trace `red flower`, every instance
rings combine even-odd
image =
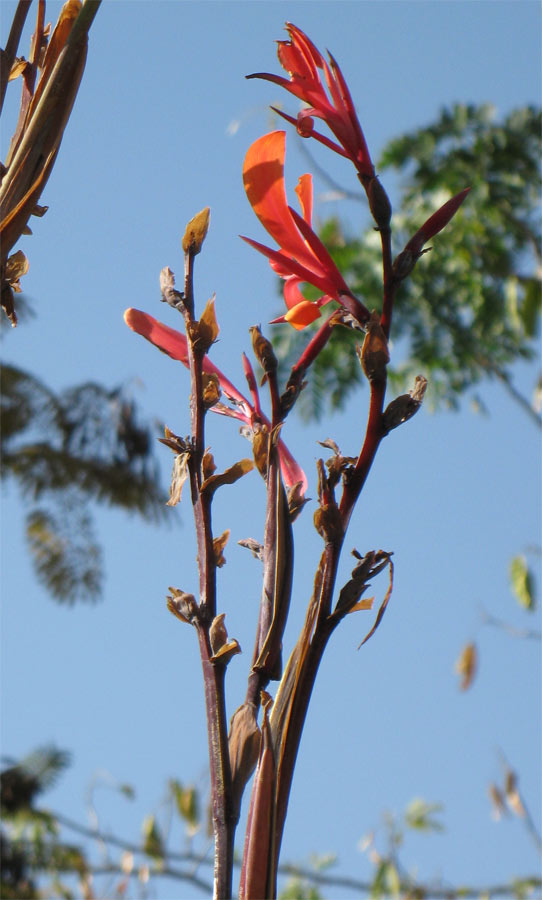
[[[280,250],[274,250],[248,238],[242,238],[268,258],[273,269],[285,280],[284,295],[289,312],[275,321],[287,321],[300,330],[320,316],[319,307],[333,300],[337,301],[362,323],[369,318],[369,312],[350,291],[327,250],[311,227],[312,203],[312,180],[310,175],[301,176],[296,190],[304,216],[300,215],[287,204],[284,180],[285,132],[277,131],[266,135],[254,142],[247,152],[243,169],[244,186],[250,203],[264,227],[280,246]],[[323,296],[313,302],[305,300],[297,285],[307,282],[322,290]]]
[[[181,362],[188,368],[188,345],[186,336],[172,328],[165,325],[146,313],[130,307],[124,314],[124,320],[131,329],[142,336],[172,358]],[[218,403],[210,409],[214,412],[239,420],[252,430],[256,418],[270,428],[269,420],[246,399],[220,370],[211,361],[206,354],[203,359],[202,368],[205,373],[216,375],[224,395],[232,402],[233,406]],[[289,488],[301,482],[301,493],[305,494],[308,484],[304,471],[295,460],[283,441],[279,439],[278,446],[281,470],[285,485]]]
[[[373,179],[375,173],[368,149],[347,84],[337,63],[329,51],[329,65],[315,46],[303,32],[291,23],[286,24],[291,41],[278,41],[278,58],[282,66],[289,74],[290,78],[266,73],[256,73],[246,77],[264,79],[280,85],[307,104],[308,108],[304,109],[294,118],[274,108],[277,113],[296,126],[298,133],[303,137],[312,137],[353,162],[360,176]],[[338,144],[313,129],[313,118],[322,118],[337,139]]]

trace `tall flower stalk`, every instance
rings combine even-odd
[[[281,113],[305,138],[312,138],[353,163],[381,237],[383,266],[382,294],[372,311],[352,292],[333,259],[312,228],[312,178],[302,174],[296,189],[300,213],[288,204],[284,183],[286,136],[281,130],[261,137],[248,150],[242,171],[246,195],[259,221],[276,244],[277,249],[245,236],[244,241],[264,255],[283,282],[286,311],[274,323],[302,330],[328,312],[281,388],[273,346],[257,326],[250,327],[252,351],[263,376],[259,380],[247,355],[241,361],[250,400],[215,366],[208,355],[219,333],[213,297],[196,317],[194,267],[209,225],[208,208],[189,221],[183,241],[185,261],[184,291],[177,291],[171,270],[161,271],[162,300],[184,317],[185,335],[132,308],[124,316],[129,327],[190,370],[190,435],[183,439],[167,428],[162,442],[175,454],[169,505],[179,502],[185,481],[189,486],[198,546],[199,597],[172,586],[166,604],[176,618],[195,627],[201,656],[208,727],[213,825],[215,837],[215,899],[231,897],[234,840],[244,789],[253,775],[238,897],[248,900],[276,897],[278,860],[298,749],[319,665],[332,632],[347,615],[371,610],[374,599],[363,596],[371,579],[387,569],[388,582],[376,616],[360,646],[374,634],[388,606],[393,584],[392,552],[383,550],[353,551],[353,569],[347,583],[337,586],[337,571],[348,525],[382,439],[418,412],[424,395],[427,380],[419,374],[410,392],[385,403],[391,322],[395,294],[426,249],[425,244],[445,227],[465,199],[467,188],[446,202],[415,233],[393,261],[391,247],[391,205],[376,175],[346,81],[332,55],[327,62],[308,37],[294,25],[287,25],[290,40],[279,42],[279,60],[290,76],[256,75],[283,87],[306,105],[296,117]],[[308,479],[282,440],[287,419],[314,361],[338,327],[355,329],[363,339],[355,350],[371,391],[365,425],[356,454],[346,456],[331,439],[322,443],[330,455],[317,461],[314,525],[323,542],[301,631],[289,659],[283,664],[282,647],[292,592],[295,532],[303,520]],[[217,591],[216,570],[224,564],[229,531],[217,536],[213,530],[212,507],[215,491],[258,473],[266,484],[266,503],[262,523],[262,539],[241,542],[262,561],[262,589],[245,697],[232,715],[228,731],[224,685],[227,665],[241,651],[237,640],[228,635]],[[219,473],[205,436],[206,414],[210,411],[238,420],[252,445],[252,458],[244,458]],[[301,288],[305,282],[321,291],[317,300],[307,300]],[[328,126],[333,138],[314,130],[314,118]],[[269,394],[267,414],[263,409],[258,382]]]

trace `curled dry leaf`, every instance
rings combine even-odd
[[[179,454],[175,457],[170,488],[170,497],[166,505],[171,506],[175,506],[180,502],[183,485],[188,477],[188,461],[190,457],[190,453],[184,452]]]
[[[461,678],[460,685],[460,689],[464,691],[470,688],[473,682],[476,673],[477,665],[477,649],[475,643],[471,642],[465,645],[455,665],[455,671]]]
[[[17,293],[21,292],[20,282],[20,278],[28,272],[29,266],[28,260],[23,251],[18,250],[7,259],[5,270],[5,279],[14,291]]]
[[[194,595],[170,586],[169,589],[170,593],[167,597],[167,607],[169,611],[179,619],[185,623],[192,624],[197,615],[197,604]]]
[[[490,783],[488,787],[488,794],[491,802],[492,810],[492,816],[495,821],[499,821],[503,816],[507,814],[507,810],[503,795],[495,783]]]
[[[516,773],[512,769],[507,769],[505,775],[505,793],[506,801],[510,810],[516,815],[521,818],[524,818],[526,814],[525,809],[518,790],[518,781]]]
[[[254,770],[258,758],[260,741],[260,730],[257,723],[255,709],[252,704],[245,703],[239,707],[233,715],[230,723],[229,744],[229,751],[233,788],[233,800],[235,815],[239,814],[243,791]]]
[[[241,652],[241,647],[236,639],[228,640],[228,634],[224,623],[225,613],[222,613],[214,618],[209,630],[209,637],[212,653],[211,662],[219,662],[225,665],[229,662],[232,656]]]
[[[383,601],[380,607],[374,624],[372,628],[357,648],[360,649],[373,635],[381,622],[392,594],[393,586],[393,577],[394,567],[391,558],[391,553],[384,551],[379,551],[376,555],[375,559],[376,565],[369,574],[372,576],[378,573],[385,565],[389,565],[389,586]]]
[[[227,469],[222,473],[209,475],[204,481],[201,486],[201,492],[206,491],[213,494],[219,487],[225,484],[233,484],[243,476],[254,468],[254,462],[248,458],[244,458]]]
[[[412,417],[418,411],[421,406],[427,386],[427,379],[421,375],[417,375],[415,381],[414,388],[407,394],[402,395],[394,399],[387,407],[383,415],[383,429],[386,434]]]
[[[227,562],[223,554],[223,550],[230,536],[230,529],[226,529],[221,535],[213,540],[213,546],[215,558],[215,563],[218,568],[221,568]]]
[[[204,373],[202,375],[202,397],[204,405],[208,409],[215,405],[220,400],[221,393],[218,376],[214,373]]]
[[[259,542],[251,538],[240,540],[239,539],[238,544],[243,547],[250,550],[253,556],[261,561],[263,560],[263,545]]]

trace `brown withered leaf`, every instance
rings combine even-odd
[[[256,467],[261,475],[265,479],[267,475],[269,456],[269,434],[266,426],[262,426],[254,428],[252,443],[253,454]]]
[[[165,425],[164,431],[165,437],[158,439],[160,442],[172,449],[175,454],[189,452],[189,446],[188,441],[175,434]]]
[[[240,809],[243,791],[255,768],[259,753],[260,739],[260,730],[257,723],[255,710],[252,704],[245,703],[239,707],[233,715],[230,723],[229,744],[229,752],[232,775],[233,801],[235,813],[237,816]]]
[[[221,486],[225,484],[233,484],[243,476],[254,468],[254,462],[248,458],[244,458],[233,465],[220,474],[212,474],[204,480],[201,486],[201,491],[207,491],[213,493]]]
[[[471,642],[465,645],[455,665],[455,671],[461,678],[460,689],[464,691],[470,688],[473,682],[476,673],[477,665],[477,649],[475,643]]]
[[[226,628],[224,623],[225,613],[221,613],[213,619],[209,631],[209,637],[212,651],[211,662],[215,663],[219,661],[225,665],[229,662],[233,655],[240,653],[241,649],[238,641],[234,639],[229,640]]]
[[[238,544],[243,547],[250,550],[253,556],[261,561],[263,558],[263,545],[259,542],[251,538],[246,539],[238,540]]]
[[[13,63],[9,74],[8,81],[12,81],[24,73],[26,69],[30,67],[30,63],[22,57],[20,58],[15,58]]]
[[[6,280],[13,290],[17,293],[21,292],[20,282],[20,278],[28,272],[29,266],[28,260],[23,251],[19,250],[8,257],[5,269],[5,276]]]
[[[182,248],[185,253],[189,253],[194,256],[200,252],[209,227],[210,211],[210,207],[206,207],[195,215],[187,224],[182,241]]]
[[[300,480],[287,489],[287,498],[290,521],[293,522],[297,518],[304,506],[310,498],[305,497],[302,491],[303,484]]]
[[[371,610],[373,608],[375,597],[364,598],[358,601],[349,611],[349,613],[353,613],[359,611]]]
[[[213,295],[207,302],[198,324],[199,338],[204,349],[206,353],[217,338],[219,333],[219,328],[216,317],[215,310],[215,295]]]
[[[193,625],[193,621],[197,614],[197,606],[194,595],[170,586],[169,588],[170,594],[166,598],[168,610],[179,619],[184,622]]]
[[[359,649],[372,637],[379,625],[384,615],[392,593],[393,587],[393,577],[394,567],[391,558],[391,554],[384,551],[378,551],[388,558],[374,570],[372,574],[376,574],[377,568],[379,572],[383,565],[389,564],[389,586],[383,601],[380,607],[374,624],[372,628],[360,644],[358,648]],[[378,559],[379,554],[377,554]]]
[[[214,458],[210,450],[206,449],[203,456],[202,463],[202,475],[203,481],[213,475],[217,468],[215,463]]]
[[[526,815],[525,808],[521,799],[518,788],[518,781],[516,773],[508,767],[505,774],[505,793],[506,801],[510,810],[516,815],[523,819]]]
[[[218,568],[220,568],[226,564],[226,560],[223,554],[223,550],[230,536],[230,529],[226,529],[221,535],[213,540],[213,546],[215,557],[215,563]]]
[[[491,802],[492,810],[492,816],[495,821],[498,821],[508,813],[503,795],[499,789],[494,783],[490,783],[488,787],[488,794]]]
[[[170,497],[166,505],[173,506],[177,505],[180,501],[183,486],[189,474],[188,467],[188,461],[190,457],[190,453],[184,452],[177,455],[174,460],[171,484],[170,487]]]
[[[205,407],[208,409],[214,406],[220,399],[221,393],[218,376],[214,373],[202,373],[202,397]]]
[[[212,620],[209,631],[209,636],[211,647],[213,654],[217,653],[224,644],[227,643],[228,637],[226,628],[224,623],[225,613],[221,613]]]
[[[33,208],[31,212],[32,215],[40,218],[43,217],[49,208],[47,205],[40,205],[36,204]]]

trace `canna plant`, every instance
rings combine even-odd
[[[189,483],[198,548],[199,596],[171,587],[167,607],[178,619],[195,627],[201,657],[209,737],[212,815],[215,840],[214,894],[217,899],[231,897],[234,838],[244,790],[254,771],[238,897],[248,900],[276,897],[278,859],[297,753],[319,664],[332,633],[347,615],[372,608],[373,599],[364,596],[371,579],[387,569],[388,585],[373,624],[362,644],[374,634],[387,608],[393,585],[392,553],[381,549],[354,553],[355,565],[345,585],[336,585],[338,565],[350,519],[383,438],[414,415],[421,406],[427,381],[419,374],[410,392],[385,403],[389,341],[394,301],[402,281],[410,277],[427,244],[450,221],[466,197],[468,187],[452,197],[418,228],[394,260],[392,253],[390,200],[376,175],[347,84],[333,56],[327,62],[305,33],[288,23],[289,40],[278,42],[278,58],[289,77],[260,73],[251,76],[281,85],[305,104],[296,117],[277,111],[306,139],[312,138],[351,162],[365,191],[382,247],[382,296],[371,311],[352,291],[312,227],[312,176],[301,175],[296,190],[301,212],[288,205],[284,181],[286,133],[278,130],[260,138],[248,149],[243,168],[244,187],[253,211],[278,247],[274,249],[245,236],[247,243],[265,256],[284,284],[285,314],[274,321],[299,330],[324,317],[281,387],[272,345],[257,326],[250,327],[253,354],[263,374],[261,384],[269,393],[269,413],[263,413],[256,373],[247,355],[242,355],[249,401],[213,363],[208,355],[219,332],[213,297],[197,318],[194,291],[194,262],[201,250],[210,219],[208,207],[189,222],[183,240],[185,289],[178,291],[170,269],[161,271],[161,299],[183,315],[185,334],[162,324],[147,313],[130,308],[124,315],[127,325],[190,370],[190,435],[184,439],[167,429],[162,440],[175,454],[169,505],[178,503],[184,483]],[[317,461],[317,505],[312,521],[323,542],[303,625],[289,660],[283,665],[281,653],[291,597],[294,553],[294,523],[306,503],[307,478],[283,441],[286,420],[303,388],[311,366],[338,328],[360,333],[356,353],[371,390],[364,439],[355,456],[345,456],[333,440],[322,442],[331,456]],[[266,503],[262,542],[243,542],[262,560],[262,591],[246,695],[227,723],[225,680],[228,663],[241,650],[237,641],[228,636],[217,592],[217,573],[230,532],[215,536],[212,521],[213,496],[218,489],[233,483],[255,468],[266,484]],[[208,411],[239,420],[252,444],[252,459],[242,459],[219,473],[204,434]],[[317,299],[307,299],[300,288],[306,283],[321,292]],[[315,130],[315,118],[328,127],[333,139]],[[269,686],[277,681],[273,697]]]

